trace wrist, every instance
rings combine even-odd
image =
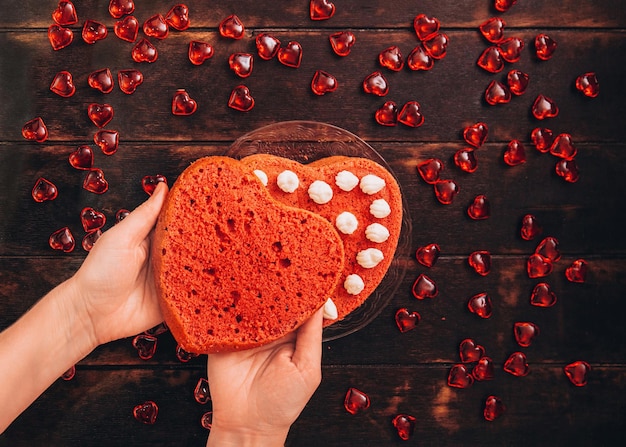
[[[64,325],[66,333],[67,346],[71,348],[76,358],[81,359],[85,357],[99,345],[95,329],[95,323],[86,306],[84,298],[73,276],[58,287],[58,304],[59,313],[64,320]]]
[[[207,444],[207,447],[249,447],[283,447],[288,433],[288,429],[283,430],[279,429],[261,430],[234,428],[223,427],[213,421]]]

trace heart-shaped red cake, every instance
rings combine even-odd
[[[336,286],[343,268],[344,254],[342,241],[334,227],[324,218],[306,210],[285,205],[275,200],[251,169],[240,162],[228,157],[206,157],[196,161],[182,172],[172,187],[156,225],[152,253],[153,267],[163,315],[173,335],[187,352],[206,353],[247,349],[273,341],[296,329],[324,304]]]

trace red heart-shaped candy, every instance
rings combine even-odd
[[[83,170],[89,170],[92,168],[94,160],[94,155],[92,150],[90,146],[85,145],[81,145],[73,152],[69,156],[69,161],[70,165],[76,169]]]
[[[88,105],[88,116],[93,123],[95,125],[100,128],[105,127],[113,118],[114,114],[114,110],[112,106],[107,104],[92,103]]]
[[[263,33],[256,36],[255,43],[259,57],[264,60],[270,60],[277,55],[279,49],[281,44],[280,40],[275,37],[267,33]]]
[[[108,190],[109,186],[107,180],[105,179],[104,172],[100,169],[96,168],[89,171],[85,177],[83,184],[83,188],[86,190],[96,194],[103,194]]]
[[[508,373],[515,376],[520,377],[526,376],[530,371],[526,356],[523,352],[513,352],[507,359],[504,364],[503,369]]]
[[[438,32],[440,27],[440,23],[438,19],[434,17],[430,17],[424,14],[419,14],[414,18],[413,22],[413,26],[416,34],[419,40],[423,41],[428,39],[434,36]]]
[[[39,203],[56,199],[58,195],[58,190],[55,184],[44,178],[40,177],[36,182],[31,192],[31,194],[34,200]]]
[[[411,330],[416,328],[421,318],[420,314],[416,311],[410,312],[405,308],[401,308],[396,311],[395,318],[396,324],[399,330],[403,333]]]
[[[139,23],[137,19],[133,16],[128,16],[118,21],[114,25],[114,32],[117,37],[123,40],[130,42],[135,42],[138,34],[139,27]]]
[[[397,126],[398,109],[396,103],[393,101],[386,101],[381,107],[376,110],[375,115],[375,119],[377,123],[383,126]]]
[[[248,112],[254,107],[255,103],[254,99],[251,95],[249,89],[244,85],[239,85],[232,90],[228,103],[228,106],[233,109],[243,112]]]
[[[193,99],[190,96],[184,89],[180,89],[175,92],[172,101],[172,106],[171,110],[173,115],[182,116],[188,116],[196,112],[197,108],[197,102]]]
[[[416,258],[419,263],[429,268],[434,266],[440,254],[440,249],[439,245],[435,243],[432,243],[418,248],[416,252]]]
[[[219,24],[218,29],[221,36],[227,38],[238,40],[244,37],[245,28],[243,24],[237,15],[233,14],[222,20]]]
[[[42,118],[41,117],[37,117],[33,119],[26,122],[22,128],[22,135],[25,139],[38,142],[40,143],[45,142],[48,138],[48,130]]]
[[[56,51],[66,47],[72,43],[73,39],[73,32],[71,29],[60,26],[55,24],[56,25],[51,25],[48,29],[48,38],[51,44],[52,48]]]
[[[336,78],[328,72],[321,70],[316,70],[316,71],[311,82],[311,88],[314,93],[319,96],[335,91],[338,87],[338,84]]]
[[[58,95],[62,97],[70,97],[74,95],[76,91],[76,88],[73,82],[73,78],[70,72],[66,71],[61,71],[57,73],[50,86],[50,90]]]
[[[82,209],[80,215],[81,223],[85,231],[88,232],[94,231],[103,228],[106,222],[106,216],[101,212],[96,210],[91,207],[86,207]]]
[[[436,283],[430,278],[424,274],[420,274],[413,284],[412,289],[412,293],[415,298],[421,300],[428,298],[435,298],[438,294],[438,289]]]
[[[125,15],[132,14],[135,9],[135,5],[133,0],[110,0],[108,10],[111,16],[116,19],[120,18]]]
[[[117,151],[119,143],[119,133],[114,130],[100,130],[94,134],[94,143],[99,146],[102,151],[105,155],[112,155]]]
[[[200,65],[206,60],[213,56],[214,52],[213,46],[206,42],[197,41],[193,40],[195,41],[190,41],[188,51],[188,57],[193,65]]]
[[[335,13],[335,5],[331,2],[327,0],[310,0],[310,5],[309,9],[310,15],[311,20],[326,20],[331,18]]]
[[[541,307],[552,307],[556,303],[557,299],[556,294],[552,291],[550,286],[546,283],[538,283],[533,289],[530,300],[530,304],[534,306]]]
[[[483,145],[487,138],[488,134],[488,125],[482,122],[478,122],[464,128],[463,133],[463,137],[466,142],[474,147],[479,148]]]
[[[447,382],[448,385],[455,388],[461,388],[461,389],[470,387],[474,383],[474,379],[469,371],[467,366],[463,364],[457,364],[452,366],[449,372]]]
[[[168,25],[178,31],[183,31],[189,28],[190,24],[189,13],[188,7],[183,4],[177,4],[172,7],[165,16],[165,19]]]
[[[296,41],[289,41],[285,46],[278,49],[277,57],[280,63],[288,67],[294,68],[298,68],[300,66],[302,58],[302,48],[300,44]]]
[[[71,1],[59,1],[57,8],[52,12],[52,18],[54,22],[61,26],[67,26],[75,24],[78,22],[78,19],[74,5]]]
[[[353,32],[347,31],[341,31],[330,34],[329,39],[332,48],[335,53],[339,56],[345,57],[350,54],[352,47],[356,42],[356,38]]]
[[[485,356],[485,348],[476,343],[473,339],[469,338],[462,341],[459,346],[459,354],[461,362],[466,363],[475,362],[479,361],[481,357]]]
[[[160,14],[155,14],[146,20],[143,25],[143,31],[146,36],[161,40],[166,38],[169,33],[169,27],[164,17]]]
[[[420,176],[426,183],[430,184],[434,184],[439,181],[440,175],[444,168],[444,163],[440,160],[435,158],[431,158],[417,164],[417,169]]]
[[[120,90],[126,94],[131,94],[135,92],[138,87],[142,84],[144,79],[142,74],[139,70],[133,69],[126,69],[118,71],[118,82]]]
[[[155,62],[158,58],[158,52],[156,47],[146,38],[142,38],[141,40],[136,43],[131,52],[132,58],[135,62],[144,62],[151,63]]]
[[[349,413],[354,415],[359,413],[369,408],[371,403],[368,395],[362,391],[352,387],[350,387],[346,393],[344,400],[344,407]]]
[[[404,104],[402,108],[398,113],[397,121],[409,127],[420,127],[424,122],[424,117],[421,112],[420,105],[417,101],[409,101]]]
[[[93,72],[88,75],[88,85],[92,88],[98,90],[103,93],[110,93],[114,87],[114,83],[112,74],[109,68],[105,68]]]

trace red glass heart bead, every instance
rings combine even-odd
[[[98,128],[102,128],[106,126],[113,118],[114,114],[114,110],[112,106],[107,104],[92,103],[88,105],[88,115],[90,119]]]
[[[110,15],[114,18],[118,19],[125,15],[128,15],[133,13],[135,9],[135,5],[133,0],[110,0],[108,8]]]
[[[280,63],[288,67],[295,68],[299,68],[302,58],[302,48],[300,44],[296,41],[290,41],[283,47],[282,45],[278,50],[277,57]]]
[[[270,60],[276,56],[279,50],[281,44],[280,40],[275,37],[267,33],[263,33],[256,36],[255,43],[259,57],[264,60]]]
[[[533,116],[537,119],[541,120],[549,118],[553,118],[557,116],[559,112],[559,109],[555,102],[551,99],[540,93],[535,100],[533,104],[531,109]]]
[[[398,114],[397,121],[400,123],[412,128],[420,127],[424,122],[424,117],[421,112],[420,108],[420,104],[416,101],[409,101],[403,105]]]
[[[144,334],[148,335],[155,336],[155,337],[167,332],[169,328],[165,322],[162,322],[152,327],[145,331],[144,330]]]
[[[134,46],[131,53],[133,60],[138,63],[143,62],[151,63],[155,62],[158,58],[158,52],[156,47],[146,38],[141,38]]]
[[[421,44],[415,47],[411,52],[407,58],[407,65],[411,70],[416,71],[420,70],[425,71],[431,70],[434,66],[434,59],[429,55]]]
[[[333,17],[336,9],[334,4],[327,0],[310,0],[309,13],[310,19],[316,21],[329,19]]]
[[[130,42],[135,42],[138,34],[139,27],[139,23],[137,19],[133,16],[128,16],[118,21],[114,25],[114,32],[117,37],[123,40]]]
[[[112,74],[109,68],[105,68],[93,72],[88,75],[88,85],[92,88],[106,94],[111,92],[114,87],[114,83]]]
[[[568,281],[576,283],[583,283],[586,281],[587,271],[587,262],[583,259],[578,259],[573,261],[571,265],[565,270],[565,275]]]
[[[435,195],[437,199],[441,204],[448,205],[452,203],[455,196],[459,193],[460,189],[456,183],[452,180],[447,179],[445,180],[438,180],[434,183],[434,187]]]
[[[47,201],[51,201],[57,198],[58,194],[58,190],[55,184],[48,180],[42,177],[39,177],[36,182],[31,192],[32,197],[36,202],[41,203]]]
[[[208,403],[211,399],[208,379],[201,377],[197,382],[196,386],[194,390],[194,399],[200,404],[204,404]]]
[[[577,148],[573,144],[571,135],[566,133],[560,133],[554,140],[552,144],[549,149],[550,154],[554,155],[554,156],[568,160],[572,160],[576,156],[577,152]]]
[[[375,119],[377,123],[383,126],[397,126],[398,111],[397,104],[393,101],[386,101],[381,107],[376,110],[375,115]]]
[[[491,267],[491,254],[487,251],[475,251],[469,255],[468,260],[469,265],[473,268],[475,272],[481,276],[486,276],[490,273]]]
[[[519,38],[515,37],[511,37],[503,40],[498,43],[498,47],[500,55],[504,61],[511,63],[516,63],[521,59],[522,51],[525,45],[523,40]]]
[[[82,37],[84,41],[88,44],[94,44],[98,41],[105,39],[108,35],[108,31],[105,25],[101,23],[94,20],[87,20],[84,24],[82,30]]]
[[[370,94],[382,97],[387,95],[389,91],[389,86],[387,80],[384,76],[380,71],[377,71],[372,73],[365,78],[363,82],[363,88],[364,92]]]
[[[197,354],[191,353],[187,351],[179,344],[177,344],[175,352],[176,352],[176,356],[179,361],[183,363],[187,363],[188,362],[194,358],[197,357]]]
[[[314,94],[320,96],[334,91],[337,89],[338,85],[336,78],[331,74],[321,70],[316,70],[316,71],[311,82],[311,88]]]
[[[144,334],[139,334],[133,338],[132,342],[132,346],[136,349],[139,356],[142,360],[149,360],[155,355],[158,341],[157,337]]]
[[[477,362],[472,371],[472,377],[477,381],[486,381],[493,380],[494,376],[494,366],[493,361],[490,357],[486,356],[482,356]]]
[[[503,415],[506,409],[500,398],[493,395],[491,395],[486,398],[485,402],[485,406],[483,411],[483,415],[484,419],[491,422]]]
[[[488,41],[492,43],[497,43],[501,41],[504,37],[504,29],[506,26],[506,22],[502,18],[498,17],[492,17],[487,20],[479,25],[479,29],[484,38]]]
[[[536,237],[542,233],[542,229],[538,222],[536,217],[531,214],[526,214],[522,219],[520,234],[522,239],[528,241],[532,240]]]
[[[483,145],[487,138],[488,134],[488,125],[482,122],[478,122],[464,128],[463,133],[463,137],[466,142],[474,147],[479,148]]]
[[[522,95],[526,92],[529,82],[529,75],[519,70],[515,69],[508,72],[507,77],[507,84],[512,94],[519,96]]]
[[[470,218],[474,220],[482,220],[486,219],[490,217],[490,203],[488,199],[485,195],[477,195],[467,209],[467,213]]]
[[[580,176],[578,165],[574,159],[571,160],[563,159],[557,162],[555,167],[555,171],[558,176],[562,178],[566,181],[570,183],[574,183],[578,181]]]
[[[37,117],[33,119],[26,122],[22,128],[22,135],[26,140],[35,141],[41,143],[47,140],[49,135],[48,130],[42,118],[41,117]]]
[[[454,364],[449,371],[447,380],[447,384],[451,387],[463,389],[470,387],[474,383],[474,379],[467,366],[463,364]]]
[[[182,116],[187,116],[191,115],[196,112],[197,108],[197,102],[193,99],[190,96],[184,89],[178,89],[175,93],[172,99],[172,105],[171,110],[173,115]]]
[[[529,367],[526,356],[523,352],[513,352],[507,359],[504,364],[503,369],[508,373],[517,377],[522,377],[526,376],[529,372]]]
[[[83,170],[89,170],[92,168],[94,160],[94,155],[92,150],[90,146],[85,145],[81,145],[73,152],[69,156],[69,161],[70,165],[76,169]]]
[[[430,17],[425,14],[419,14],[414,18],[413,22],[413,26],[416,34],[419,40],[422,41],[427,40],[432,37],[436,35],[440,28],[440,23],[438,19],[434,17]]]
[[[531,140],[536,149],[541,153],[545,153],[549,152],[550,148],[553,144],[554,138],[552,130],[547,128],[537,127],[531,133]]]
[[[200,421],[201,426],[207,430],[211,430],[212,428],[213,413],[212,411],[208,411],[203,414]]]
[[[189,28],[190,24],[189,11],[188,7],[184,4],[177,4],[172,7],[165,16],[166,23],[172,28],[178,31],[183,31]]]
[[[431,158],[417,164],[417,170],[420,176],[426,183],[431,184],[435,184],[440,178],[440,173],[444,170],[444,165],[442,161],[435,158]]]
[[[564,367],[564,372],[567,377],[574,386],[581,387],[587,385],[588,381],[588,375],[591,370],[590,364],[584,361],[579,360],[569,364]]]
[[[344,400],[344,407],[349,414],[355,415],[369,408],[371,404],[369,396],[364,392],[353,387],[350,387],[347,391]]]
[[[52,249],[62,251],[66,253],[72,252],[75,247],[75,240],[73,235],[71,231],[68,227],[63,227],[50,235],[49,240],[49,245]]]
[[[90,207],[86,207],[82,209],[80,215],[81,223],[86,233],[103,228],[106,222],[106,217],[103,213],[96,210]]]
[[[73,365],[61,375],[61,379],[67,381],[72,380],[75,376],[76,372],[76,368],[75,365]]]
[[[141,180],[142,188],[147,195],[152,195],[158,183],[163,183],[167,184],[167,181],[166,177],[160,174],[155,175],[151,175],[145,176]]]
[[[130,95],[134,93],[138,87],[142,84],[144,79],[142,74],[139,70],[133,69],[126,69],[118,71],[118,82],[120,90],[126,94]]]
[[[557,47],[556,41],[546,34],[542,33],[535,37],[535,52],[537,56],[540,60],[547,60],[551,59]]]
[[[438,289],[436,283],[430,278],[424,274],[420,274],[413,284],[412,289],[412,293],[415,298],[421,300],[428,298],[435,298],[438,294]]]
[[[83,182],[83,188],[86,190],[96,194],[103,194],[108,191],[109,186],[107,181],[102,170],[96,168],[88,171]]]
[[[403,56],[399,47],[394,45],[394,46],[389,47],[379,53],[378,58],[379,64],[383,67],[393,71],[401,71],[404,66],[404,61]]]
[[[484,96],[487,103],[491,105],[505,104],[510,102],[512,96],[510,91],[508,87],[500,82],[493,79],[489,84],[485,92]]]
[[[477,61],[477,65],[484,70],[490,73],[498,73],[502,71],[504,67],[504,61],[500,54],[499,48],[495,46],[488,47],[482,52]]]
[[[513,330],[515,339],[518,344],[522,347],[528,347],[531,345],[534,338],[539,335],[539,330],[538,326],[533,323],[529,322],[515,322]]]
[[[419,263],[429,268],[433,267],[438,259],[440,253],[440,249],[439,245],[435,243],[431,243],[424,246],[420,247],[416,250],[416,258]]]
[[[492,314],[492,303],[490,297],[485,293],[480,293],[471,297],[468,301],[467,306],[469,311],[475,314],[484,319],[490,318]]]
[[[244,78],[249,77],[252,73],[253,69],[253,65],[254,59],[252,54],[248,53],[232,53],[229,57],[228,61],[230,70],[234,73],[239,77]]]
[[[397,326],[399,330],[403,333],[407,332],[416,328],[421,318],[420,314],[416,311],[410,312],[405,308],[401,308],[396,311],[395,316],[395,321]]]
[[[169,27],[164,17],[160,14],[156,14],[147,19],[143,24],[142,28],[145,35],[159,40],[165,39],[169,33]]]
[[[546,283],[538,283],[533,289],[530,300],[530,304],[537,307],[551,307],[556,304],[557,298],[556,294],[552,290],[550,286]]]
[[[204,63],[204,61],[213,57],[214,51],[213,46],[206,42],[198,41],[190,41],[188,49],[188,58],[193,65],[200,65]]]
[[[529,278],[539,278],[547,276],[552,272],[553,266],[552,262],[548,259],[537,253],[533,253],[527,260],[527,264],[526,267]]]
[[[136,420],[145,424],[150,425],[155,424],[157,418],[158,412],[158,407],[156,403],[152,401],[147,401],[143,403],[138,405],[133,408],[133,415]]]
[[[56,94],[62,97],[70,97],[74,95],[76,91],[76,88],[73,82],[73,78],[70,72],[66,71],[61,71],[57,73],[50,86],[50,90]]]
[[[68,46],[72,43],[74,35],[72,30],[59,25],[53,24],[48,29],[48,38],[52,47],[55,51],[59,50]]]
[[[517,3],[517,0],[494,0],[494,5],[495,9],[501,12],[505,12],[507,11],[513,6]]]
[[[239,85],[233,89],[229,98],[228,105],[231,108],[242,112],[246,112],[251,111],[255,104],[254,98],[251,95],[249,89],[244,85]]]
[[[118,223],[120,222],[130,214],[130,211],[126,209],[121,209],[117,211],[115,217],[116,223]]]
[[[475,154],[475,150],[469,147],[467,148],[461,149],[455,152],[453,159],[456,166],[463,171],[468,173],[472,173],[476,171],[478,166],[477,161]]]
[[[485,348],[481,345],[477,344],[473,339],[469,338],[463,340],[459,345],[459,353],[460,359],[462,363],[467,363],[476,362],[480,360],[485,354]]]
[[[558,246],[559,246],[558,240],[554,237],[549,236],[543,239],[537,246],[534,252],[553,262],[557,262],[560,260],[561,256]]]
[[[595,72],[588,72],[578,76],[575,81],[575,86],[577,90],[581,92],[586,96],[592,98],[596,98],[599,94],[599,83]]]
[[[335,54],[344,57],[350,54],[352,48],[356,42],[356,38],[353,32],[347,31],[341,31],[330,34],[329,39],[331,47]]]
[[[64,26],[69,26],[78,23],[78,19],[74,4],[70,1],[59,1],[56,9],[52,13],[52,18],[57,25]]]
[[[219,32],[222,37],[227,38],[238,40],[243,38],[244,36],[245,29],[244,25],[237,15],[232,14],[222,20],[219,24]]]
[[[416,418],[414,416],[406,414],[397,414],[392,420],[392,424],[396,430],[398,435],[402,440],[406,441],[410,439],[414,432],[416,422]]]
[[[447,35],[443,33],[438,33],[433,36],[423,41],[422,44],[425,50],[432,58],[437,60],[442,59],[446,56],[447,51],[447,47],[449,43],[449,39]]]
[[[522,142],[518,140],[514,139],[509,142],[505,150],[503,155],[503,159],[506,164],[510,166],[516,166],[522,164],[526,162],[526,155],[525,148]]]
[[[84,236],[82,240],[81,245],[84,250],[88,252],[92,249],[96,242],[102,235],[102,231],[100,230],[95,230],[93,231],[88,233]]]

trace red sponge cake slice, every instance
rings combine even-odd
[[[156,226],[152,257],[157,287],[164,318],[175,338],[185,350],[195,353],[207,353],[247,349],[270,342],[294,330],[323,305],[337,285],[344,261],[343,244],[337,232],[325,218],[303,209],[290,207],[275,200],[251,170],[240,162],[226,157],[205,157],[193,163],[179,177],[172,187]]]

